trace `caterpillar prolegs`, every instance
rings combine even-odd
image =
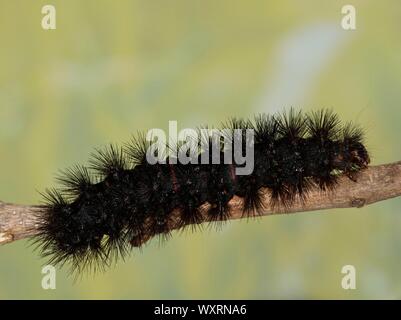
[[[259,215],[265,205],[290,207],[296,197],[307,199],[309,189],[316,188],[329,191],[335,188],[338,177],[341,173],[355,180],[355,173],[369,165],[369,155],[363,143],[363,130],[352,123],[341,124],[338,116],[330,110],[324,109],[309,113],[291,110],[273,115],[258,115],[252,121],[233,119],[222,125],[226,132],[252,130],[253,169],[252,173],[239,175],[236,170],[244,166],[233,158],[232,163],[224,163],[224,151],[219,149],[220,163],[195,161],[183,164],[170,156],[162,163],[149,163],[147,156],[149,143],[142,134],[122,147],[111,146],[93,153],[88,166],[76,166],[62,172],[58,178],[61,188],[48,190],[44,193],[46,202],[39,214],[40,228],[35,240],[41,250],[42,255],[50,257],[51,262],[57,264],[69,263],[74,271],[86,268],[103,268],[119,257],[124,257],[132,246],[139,246],[151,237],[158,235],[165,237],[174,229],[201,223],[206,220],[220,223],[229,217],[229,201],[235,196],[243,198],[243,214],[250,217]],[[213,145],[213,137],[203,135],[198,154],[191,155],[199,160],[212,157],[203,153]],[[244,134],[238,135],[232,134],[233,140],[238,139],[243,152],[248,141]],[[262,189],[270,193],[270,204],[262,203]],[[208,204],[206,212],[200,210]]]

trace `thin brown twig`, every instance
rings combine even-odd
[[[278,207],[273,209],[268,205],[269,201],[269,196],[266,192],[264,200],[266,209],[259,213],[261,215],[267,215],[302,212],[327,209],[360,207],[401,195],[401,162],[369,167],[359,173],[355,182],[344,176],[340,177],[338,185],[333,191],[325,192],[317,189],[310,192],[305,201],[296,200],[294,204],[289,208]],[[9,243],[13,241],[30,237],[37,234],[39,225],[38,216],[38,210],[41,206],[33,206],[9,204],[0,201],[0,244]],[[229,219],[239,219],[243,217],[242,209],[242,201],[240,197],[235,197],[229,202],[230,210],[230,215]],[[205,214],[205,223],[207,221]],[[134,245],[141,245],[142,243]]]

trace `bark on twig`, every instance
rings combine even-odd
[[[341,177],[335,190],[331,192],[323,192],[319,190],[314,190],[309,193],[306,201],[302,202],[297,199],[294,205],[290,209],[280,208],[273,209],[268,206],[269,200],[269,196],[266,192],[265,199],[266,209],[259,214],[266,215],[301,212],[326,209],[359,207],[391,198],[396,197],[401,195],[401,160],[400,162],[370,167],[360,172],[357,177],[357,182],[352,181],[346,177]],[[36,234],[38,225],[37,216],[37,211],[41,207],[22,205],[8,204],[0,201],[0,244],[8,243],[16,240],[30,237]],[[239,219],[243,216],[241,211],[242,203],[241,198],[235,197],[230,202],[230,219]]]

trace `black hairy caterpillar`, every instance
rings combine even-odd
[[[363,130],[352,123],[342,124],[336,114],[329,110],[321,110],[306,114],[292,110],[271,116],[259,115],[253,121],[233,119],[223,126],[228,129],[254,129],[254,171],[248,175],[237,175],[233,169],[242,166],[235,161],[231,164],[184,164],[167,160],[165,164],[148,164],[146,154],[149,145],[142,135],[122,147],[110,146],[105,149],[96,151],[91,158],[89,167],[76,166],[63,172],[58,178],[62,185],[60,189],[47,190],[45,194],[46,203],[40,213],[39,233],[35,240],[44,256],[50,256],[50,263],[61,264],[69,262],[73,270],[81,270],[87,267],[95,269],[107,266],[119,257],[124,257],[132,246],[140,246],[149,238],[156,235],[167,237],[173,229],[201,223],[205,220],[220,222],[228,218],[228,203],[235,195],[243,198],[243,214],[250,217],[257,216],[263,209],[261,190],[269,190],[271,197],[271,206],[281,205],[289,208],[296,197],[305,199],[311,187],[329,190],[334,189],[340,172],[355,180],[355,173],[369,165],[369,155],[363,144]],[[211,136],[202,138],[202,147],[211,147]],[[206,202],[210,204],[205,216],[200,209]],[[200,158],[204,150],[195,156]]]

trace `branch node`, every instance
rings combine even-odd
[[[361,208],[366,204],[366,200],[362,198],[354,198],[353,200],[352,198],[351,205],[352,207]]]

